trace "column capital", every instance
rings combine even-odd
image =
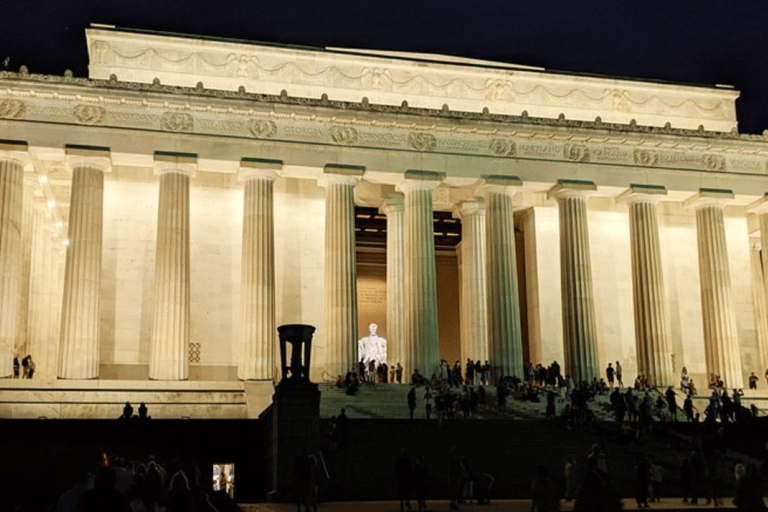
[[[396,186],[396,190],[403,192],[410,190],[435,190],[445,178],[445,173],[441,172],[425,170],[407,170],[404,174],[404,179]]]
[[[197,155],[192,153],[183,153],[160,151],[154,152],[154,167],[156,175],[161,175],[168,172],[175,172],[185,174],[193,179],[197,169]]]
[[[481,200],[474,199],[476,200],[464,200],[457,203],[453,209],[453,217],[462,219],[473,216],[485,214],[485,203]]]
[[[5,140],[0,138],[0,160],[13,161],[23,166],[30,164],[30,159],[28,151],[28,145],[25,141]]]
[[[243,182],[257,178],[262,178],[274,181],[279,178],[281,172],[283,167],[283,160],[277,160],[245,157],[240,160],[240,165],[237,176],[238,182]]]
[[[518,187],[522,186],[523,182],[518,176],[495,175],[481,175],[482,181],[476,188],[476,194],[482,197],[486,197],[491,194],[506,194],[512,196],[516,193]]]
[[[563,179],[559,179],[556,185],[555,185],[547,192],[547,198],[564,199],[574,197],[587,197],[597,190],[597,188],[594,182],[590,181]]]
[[[768,213],[768,191],[762,195],[763,196],[748,205],[746,209],[747,213],[759,214]]]
[[[78,145],[68,145],[65,145],[65,160],[67,168],[71,173],[77,167],[88,166],[97,168],[103,172],[107,172],[111,171],[111,157],[110,148],[106,147]]]
[[[345,184],[353,186],[357,184],[362,178],[365,172],[366,168],[363,166],[340,164],[326,164],[321,175],[318,179],[318,186],[325,187],[332,184]]]
[[[386,199],[382,203],[379,209],[379,212],[387,215],[394,212],[404,212],[404,196],[400,193],[390,193]]]
[[[683,206],[686,208],[698,209],[706,207],[715,206],[723,207],[726,204],[733,200],[735,196],[732,190],[726,189],[700,188],[698,193],[683,202]]]
[[[660,185],[640,184],[630,184],[629,188],[621,193],[616,199],[617,202],[622,203],[627,203],[650,202],[655,204],[661,197],[667,195],[667,191],[666,187]]]

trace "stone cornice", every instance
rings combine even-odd
[[[536,118],[485,113],[474,113],[357,103],[218,91],[203,89],[0,72],[0,121],[25,121],[243,138],[444,154],[456,154],[509,159],[559,161],[565,162],[762,175],[768,173],[768,145],[765,137],[714,132],[604,123],[598,119],[593,122]]]
[[[90,77],[106,79],[114,74],[121,79],[133,82],[152,83],[155,79],[175,85],[192,86],[200,82],[217,89],[236,90],[240,87],[260,93],[278,94],[285,89],[293,96],[316,98],[326,93],[332,100],[357,101],[364,96],[379,104],[398,106],[403,100],[419,107],[439,109],[445,104],[456,110],[480,112],[486,107],[504,114],[515,114],[525,109],[539,117],[556,117],[562,111],[570,118],[588,120],[600,116],[611,122],[627,122],[634,117],[642,124],[661,126],[668,121],[678,127],[693,128],[701,124],[713,129],[727,131],[736,125],[734,101],[739,93],[731,89],[704,87],[585,75],[576,76],[498,63],[435,55],[365,51],[361,50],[304,48],[207,38],[126,30],[109,27],[91,27],[87,31]]]

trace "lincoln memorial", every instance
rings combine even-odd
[[[25,69],[0,72],[0,378],[0,417],[116,417],[126,399],[152,401],[154,417],[185,417],[204,409],[209,417],[254,418],[269,403],[279,366],[277,325],[314,325],[311,380],[329,383],[358,365],[358,343],[373,322],[386,342],[386,362],[429,376],[443,360],[489,360],[495,378],[522,374],[524,362],[558,364],[577,381],[603,376],[608,362],[621,361],[626,384],[642,372],[654,386],[678,385],[683,367],[702,391],[715,374],[730,388],[743,388],[751,371],[761,377],[768,367],[768,137],[738,133],[735,105],[739,92],[728,86],[695,86],[548,72],[543,69],[446,56],[336,48],[303,48],[163,34],[92,25],[87,31],[89,78],[37,75]],[[34,379],[14,379],[13,359],[30,355],[36,366]]]

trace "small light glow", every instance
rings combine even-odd
[[[47,175],[41,175],[39,178],[39,182],[42,184],[48,183],[49,179]]]
[[[69,247],[70,243],[70,241],[69,239],[65,239],[63,242],[63,246],[65,247]]]
[[[64,224],[63,221],[59,221],[56,223],[56,227],[60,229],[63,228]]]
[[[53,200],[49,200],[48,203],[49,208],[54,208],[56,205],[56,201],[52,199]]]

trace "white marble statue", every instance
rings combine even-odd
[[[369,335],[358,340],[358,361],[361,360],[367,365],[372,359],[378,365],[386,362],[387,351],[386,344],[386,339],[377,335],[377,324],[371,323],[369,326]]]

